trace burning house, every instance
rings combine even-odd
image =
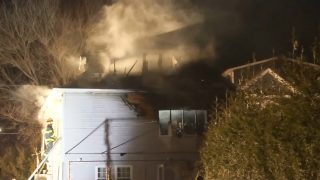
[[[194,179],[197,173],[197,162],[199,158],[198,150],[201,144],[208,120],[208,112],[216,96],[223,96],[228,84],[220,74],[213,71],[208,65],[199,63],[184,68],[180,68],[176,73],[164,74],[161,68],[164,60],[160,54],[157,60],[160,69],[156,71],[148,71],[147,57],[144,53],[142,59],[141,74],[129,76],[130,70],[123,74],[109,72],[106,76],[101,72],[93,71],[89,69],[74,81],[60,88],[53,89],[50,95],[46,100],[39,115],[40,119],[54,118],[53,127],[58,139],[48,156],[47,161],[40,164],[33,175],[38,178],[42,177],[53,180],[62,180],[113,179],[117,180],[124,179],[132,180],[137,179],[181,180]],[[44,163],[46,164],[45,170],[41,169]],[[173,59],[165,59],[169,61]]]
[[[225,21],[218,21],[210,28],[202,22],[171,31],[162,31],[165,33],[130,41],[126,40],[124,44],[117,46],[123,54],[120,59],[107,57],[105,61],[94,61],[95,57],[105,53],[105,47],[114,47],[112,43],[108,46],[92,45],[93,51],[79,59],[79,70],[86,70],[76,79],[60,88],[54,89],[43,106],[39,115],[40,119],[54,118],[53,127],[58,138],[46,162],[46,173],[41,170],[41,163],[32,176],[43,177],[53,180],[82,180],[93,179],[100,180],[104,179],[125,180],[183,180],[194,179],[197,173],[197,162],[199,158],[199,148],[203,139],[203,134],[209,121],[208,114],[212,104],[217,96],[225,97],[225,89],[233,88],[233,84],[225,80],[217,70],[210,65],[215,54],[212,39],[209,32],[214,31],[218,37],[233,34],[227,31],[228,23],[230,18],[226,16]],[[125,24],[125,32],[133,31]],[[129,50],[124,52],[126,46],[130,46]],[[113,40],[103,36],[104,40]],[[123,42],[118,39],[113,39],[117,42]],[[157,29],[152,26],[152,30]]]

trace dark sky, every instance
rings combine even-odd
[[[204,14],[207,21],[204,28],[206,32],[201,34],[206,34],[205,38],[215,37],[217,56],[215,60],[217,66],[224,69],[245,63],[252,60],[252,53],[255,52],[257,60],[269,58],[273,56],[272,50],[274,47],[276,55],[282,54],[287,55],[291,50],[291,35],[292,29],[295,25],[300,44],[305,46],[305,52],[310,52],[311,47],[318,30],[317,26],[320,24],[320,0],[192,0],[195,6],[199,7]],[[94,1],[86,0],[69,0],[64,2],[71,8],[78,7],[74,4],[92,3]],[[101,0],[109,3],[112,0]]]
[[[216,53],[220,54],[218,60],[218,64],[225,68],[244,63],[252,59],[252,52],[255,52],[257,59],[262,59],[272,57],[272,49],[275,48],[276,54],[283,54],[287,55],[287,52],[291,51],[291,36],[292,28],[295,26],[300,43],[304,45],[306,51],[310,50],[313,40],[317,33],[318,28],[317,27],[320,22],[320,15],[319,10],[320,4],[320,0],[238,0],[228,1],[228,2],[221,0],[203,0],[204,3],[200,3],[201,0],[196,3],[200,6],[205,7],[206,11],[206,17],[209,19],[214,16],[215,12],[221,12],[226,13],[236,18],[242,26],[234,29],[230,36],[220,40],[221,46]],[[230,30],[234,28],[231,25]]]

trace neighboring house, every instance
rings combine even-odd
[[[183,180],[194,179],[197,172],[196,163],[199,159],[199,148],[201,144],[208,120],[208,111],[215,97],[224,93],[225,85],[213,82],[205,83],[203,78],[195,82],[191,82],[189,77],[171,76],[151,76],[121,77],[114,75],[110,75],[97,81],[91,81],[86,77],[82,77],[62,88],[53,89],[39,113],[39,119],[54,118],[53,126],[56,134],[59,139],[48,158],[47,168],[49,172],[46,177],[53,180],[104,180],[109,172],[112,180]],[[107,167],[111,167],[110,172]]]
[[[250,63],[232,68],[226,70],[222,75],[238,87],[243,85],[243,83],[247,83],[252,79],[254,79],[258,75],[263,74],[260,77],[270,74],[272,76],[269,72],[265,73],[262,73],[266,70],[268,69],[272,70],[270,72],[274,70],[280,66],[277,62],[277,58],[272,58],[264,60],[263,60]]]
[[[250,63],[240,66],[232,68],[226,70],[222,75],[236,86],[236,88],[242,90],[254,86],[259,86],[263,89],[270,88],[275,85],[276,88],[283,87],[287,90],[293,91],[293,90],[289,83],[284,80],[279,73],[279,71],[284,63],[277,58],[272,58],[263,60]]]
[[[235,85],[237,90],[247,90],[245,89],[257,90],[261,92],[264,91],[263,96],[267,103],[271,101],[275,96],[279,96],[279,92],[283,97],[291,97],[292,93],[300,93],[295,87],[286,80],[288,74],[283,71],[287,68],[284,63],[298,64],[302,63],[305,67],[309,67],[313,69],[319,69],[320,67],[315,64],[284,58],[272,58],[263,60],[232,68],[226,70],[222,75],[231,82]]]
[[[234,84],[238,89],[244,89],[254,85],[258,85],[264,88],[270,87],[270,85],[276,83],[278,88],[280,86],[287,88],[290,91],[294,91],[293,87],[287,82],[283,76],[283,72],[282,69],[285,61],[293,63],[300,63],[300,61],[285,58],[281,59],[277,58],[271,58],[269,59],[263,60],[250,63],[232,68],[225,70],[222,74],[223,78],[224,77]],[[315,68],[319,68],[319,66],[311,63],[303,62],[304,65]]]

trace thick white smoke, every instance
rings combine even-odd
[[[14,98],[16,102],[19,102],[19,106],[16,107],[20,109],[15,112],[19,114],[14,115],[18,117],[20,116],[23,119],[38,120],[40,124],[44,125],[43,124],[43,120],[37,119],[38,112],[41,107],[44,103],[46,99],[50,94],[52,90],[49,88],[45,86],[25,85],[21,86],[17,90],[12,92],[13,94],[12,98]]]
[[[137,46],[136,41],[142,40],[153,36],[185,27],[202,21],[202,16],[200,12],[193,9],[190,5],[187,0],[176,1],[172,0],[118,0],[112,5],[103,7],[101,20],[97,24],[87,43],[87,48],[91,55],[101,60],[108,70],[113,58],[120,59],[128,55],[141,53],[145,50]],[[189,47],[184,45],[183,48]]]
[[[24,101],[26,101],[38,107],[41,107],[43,104],[47,96],[49,96],[51,92],[51,89],[45,86],[24,85],[23,85],[15,92],[15,95],[20,99]]]

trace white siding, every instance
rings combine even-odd
[[[144,179],[144,177],[156,179],[157,165],[164,162],[168,162],[168,158],[176,160],[197,159],[197,154],[190,154],[178,153],[183,151],[188,152],[197,150],[197,137],[187,137],[183,139],[179,139],[170,137],[164,138],[159,137],[159,128],[158,121],[154,119],[138,118],[135,112],[121,102],[121,94],[103,93],[94,94],[86,93],[73,93],[69,92],[64,94],[63,123],[63,151],[66,153],[64,161],[63,179],[68,179],[68,175],[73,175],[71,179],[80,180],[94,179],[94,171],[96,164],[104,164],[108,157],[112,164],[118,164],[133,165],[134,180]],[[121,157],[120,153],[128,153]],[[107,140],[110,146],[105,145]],[[143,166],[139,165],[143,162]],[[110,151],[106,152],[108,148]],[[82,162],[79,161],[81,157]]]
[[[95,171],[97,166],[102,167],[106,166],[104,162],[92,162],[88,163],[84,162],[71,162],[70,164],[69,162],[70,173],[67,177],[71,179],[70,180],[94,180],[95,176]],[[66,179],[68,180],[70,179]]]
[[[129,119],[136,118],[135,112],[129,109],[126,105],[122,103],[120,97],[115,94],[95,94],[65,93],[66,99],[65,105],[64,116],[65,120],[64,127],[65,132],[64,137],[65,150],[68,151],[79,143],[79,142],[88,136],[88,138],[86,139],[76,147],[68,153],[99,153],[104,152],[107,148],[105,144],[105,134],[106,136],[104,120],[110,120],[115,119],[121,121],[120,125],[124,125],[127,121],[120,119]],[[125,132],[130,132],[130,130],[121,130]],[[109,132],[114,134],[114,131]],[[89,137],[88,135],[91,133],[92,133]]]
[[[94,180],[95,176],[96,167],[105,167],[105,163],[101,162],[72,162],[69,164],[70,170],[70,180]],[[127,165],[132,166],[133,174],[132,172],[133,178],[133,180],[156,180],[156,178],[151,178],[147,179],[147,172],[146,174],[147,168],[149,168],[151,172],[154,168],[154,172],[156,173],[156,166],[148,167],[146,167],[146,165],[144,162],[140,162],[134,161],[136,162],[127,162],[123,163],[123,162],[112,163],[111,174],[111,179],[115,179],[115,169],[116,165]],[[149,174],[150,177],[156,177],[151,175],[153,174]]]

